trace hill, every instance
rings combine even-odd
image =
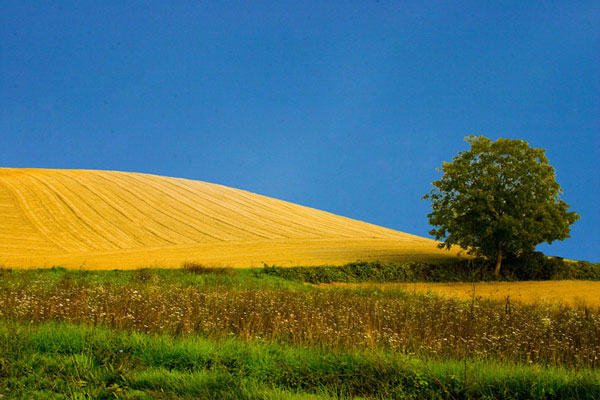
[[[259,266],[263,263],[283,265],[337,265],[356,260],[431,260],[457,256],[457,252],[437,249],[435,241],[245,191],[206,182],[144,174],[109,171],[0,168],[0,264],[12,267],[49,267],[54,265],[106,269],[150,266],[177,267],[185,260],[230,266]]]

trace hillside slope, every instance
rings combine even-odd
[[[437,249],[435,241],[244,191],[205,182],[143,174],[108,171],[0,168],[0,264],[13,267],[40,267],[56,265],[92,268],[132,268],[146,266],[177,267],[185,260],[232,266],[259,266],[263,263],[283,265],[339,264],[359,259],[374,260],[434,259],[454,256],[458,253]]]

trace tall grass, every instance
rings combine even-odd
[[[201,399],[321,399],[358,397],[380,399],[589,399],[600,397],[599,371],[533,367],[471,360],[466,371],[460,362],[449,360],[426,360],[388,352],[356,351],[290,347],[264,341],[245,342],[237,339],[211,340],[196,336],[188,337],[121,332],[100,328],[54,322],[32,325],[0,320],[0,394],[7,398],[47,399],[60,398]]]
[[[180,273],[182,281],[163,279],[163,272],[151,270],[120,273],[89,272],[83,273],[56,270],[40,273],[37,280],[31,271],[14,271],[4,276],[0,283],[0,317],[9,320],[37,323],[53,320],[105,326],[115,329],[151,333],[167,332],[178,335],[196,335],[216,339],[232,337],[247,340],[267,340],[299,346],[311,346],[344,349],[384,350],[434,359],[470,357],[474,359],[587,368],[598,368],[600,361],[600,312],[598,308],[551,305],[524,305],[486,301],[465,302],[428,295],[413,295],[402,292],[322,290],[286,283],[278,288],[275,280],[219,275]]]
[[[200,263],[188,261],[182,264],[182,269],[185,271],[201,275],[206,274],[227,275],[231,276],[236,274],[235,269],[218,266],[211,266]]]

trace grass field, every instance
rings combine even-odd
[[[267,275],[260,270],[232,269],[147,269],[128,271],[84,271],[57,268],[41,270],[0,270],[0,394],[7,398],[98,398],[329,399],[333,398],[412,399],[591,399],[600,396],[600,308],[581,304],[522,303],[473,299],[466,301],[429,294],[373,288],[320,288]]]
[[[367,288],[385,290],[400,290],[412,293],[432,293],[446,297],[468,300],[474,298],[482,300],[488,299],[500,301],[509,301],[530,304],[543,303],[580,305],[594,307],[600,307],[600,282],[567,280],[560,281],[531,281],[515,282],[439,283],[342,283],[320,284],[319,287]]]
[[[437,249],[435,241],[245,191],[205,182],[143,174],[108,171],[0,168],[0,263],[14,268],[63,266],[71,268],[85,267],[94,269],[133,268],[152,265],[163,267],[179,267],[184,260],[238,267],[260,266],[264,263],[282,265],[338,265],[358,259],[399,261],[408,260],[438,260],[457,256],[458,252]]]
[[[599,371],[505,364],[485,361],[429,360],[397,353],[364,351],[332,351],[311,347],[295,347],[261,341],[213,340],[202,338],[134,333],[55,322],[33,326],[11,322],[0,325],[0,350],[5,362],[0,364],[0,394],[11,399],[223,399],[273,399],[306,400],[352,398],[407,399],[593,399],[600,395]]]

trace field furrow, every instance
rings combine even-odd
[[[194,237],[200,242],[210,239],[219,241],[224,240],[235,240],[236,236],[231,231],[227,225],[223,226],[219,222],[214,220],[211,215],[205,212],[196,210],[181,203],[177,199],[167,195],[161,190],[158,184],[149,186],[146,183],[127,175],[123,174],[118,177],[124,184],[132,188],[131,193],[138,198],[144,197],[147,201],[149,207],[142,209],[144,213],[156,219],[157,213],[161,213],[167,218],[166,224],[171,227],[176,227],[179,229],[184,229],[188,227],[197,231]]]
[[[69,267],[110,268],[133,268],[147,266],[179,267],[184,260],[240,267],[267,264],[292,265],[340,264],[357,260],[431,260],[458,256],[458,251],[439,250],[435,241],[249,192],[205,182],[143,174],[111,171],[29,169],[0,168],[0,264],[16,267],[28,267],[62,265]]]
[[[106,201],[114,207],[119,206],[119,213],[127,219],[135,228],[128,231],[146,246],[167,245],[181,243],[196,243],[199,236],[208,239],[213,238],[204,232],[183,221],[173,217],[175,210],[170,210],[170,214],[163,211],[161,207],[152,205],[147,199],[147,194],[134,192],[130,189],[130,185],[122,182],[114,176],[107,176],[100,171],[86,176],[91,187],[104,197]]]
[[[177,187],[168,181],[161,179],[149,181],[149,177],[140,175],[132,178],[138,179],[147,185],[151,184],[161,191],[162,195],[166,196],[169,200],[174,202],[177,206],[191,210],[191,212],[209,217],[218,229],[232,232],[237,240],[244,238],[251,239],[269,239],[274,237],[259,224],[254,224],[246,218],[230,208],[211,201],[201,193],[194,195],[194,193],[187,193],[177,189]],[[263,222],[268,225],[268,220]]]

